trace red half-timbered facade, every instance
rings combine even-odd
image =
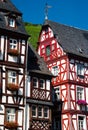
[[[78,29],[57,23],[47,20],[46,20],[44,25],[42,27],[39,37],[37,50],[39,55],[44,58],[44,60],[46,63],[49,69],[52,73],[54,76],[52,79],[52,85],[54,89],[53,92],[53,101],[54,105],[52,113],[53,119],[52,117],[53,123],[53,130],[88,130],[88,80],[88,31]]]
[[[27,34],[23,25],[22,16],[21,12],[12,4],[10,0],[0,0],[0,130],[19,130],[17,129],[24,130],[25,128],[25,119],[24,121],[25,113],[25,77],[26,59],[26,54],[27,44],[28,34]]]

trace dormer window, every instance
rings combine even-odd
[[[15,19],[13,18],[9,18],[9,26],[11,27],[15,27]]]

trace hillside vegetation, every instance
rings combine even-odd
[[[36,49],[39,35],[41,29],[41,25],[28,23],[25,22],[25,28],[28,34],[32,36],[28,39],[29,43],[31,43],[34,48]]]

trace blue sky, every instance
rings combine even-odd
[[[48,19],[53,21],[56,22],[71,26],[81,28],[79,29],[83,29],[88,30],[88,0],[12,0],[12,1],[15,5],[23,14],[23,20],[26,22],[30,22],[34,24],[43,24],[45,16],[44,10],[46,2],[47,3],[49,3],[47,4],[53,7],[51,8],[49,8],[48,11]]]

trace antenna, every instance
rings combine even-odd
[[[46,2],[45,9],[45,20],[49,19],[48,18],[48,9],[52,7],[53,6],[49,6]]]

